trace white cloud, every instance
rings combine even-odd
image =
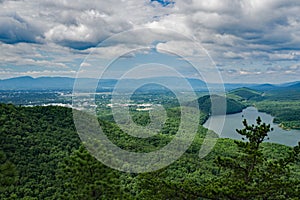
[[[238,59],[239,63],[247,62],[252,60],[261,64],[262,72],[268,70],[262,63],[271,62],[273,67],[281,61],[291,62],[299,62],[300,40],[300,0],[294,0],[206,0],[179,0],[169,6],[164,7],[156,1],[152,3],[148,0],[126,0],[97,1],[89,0],[84,1],[78,0],[47,0],[43,1],[35,0],[11,1],[6,0],[0,2],[0,40],[1,62],[0,67],[4,69],[15,67],[15,71],[27,69],[28,71],[39,68],[44,70],[51,67],[57,71],[64,69],[77,70],[82,60],[92,51],[104,59],[108,59],[134,48],[139,48],[151,45],[154,41],[158,43],[157,48],[184,50],[185,56],[195,55],[195,49],[188,49],[189,44],[175,34],[165,34],[169,31],[138,31],[134,34],[119,38],[110,44],[104,42],[101,49],[95,47],[110,37],[121,32],[141,27],[171,29],[179,33],[193,36],[202,43],[214,60],[219,63],[220,69],[224,68],[223,74],[231,78],[245,75],[254,77],[259,75],[253,67],[242,66],[246,69],[241,71],[241,66],[233,65]],[[224,73],[229,68],[235,69],[236,73]],[[291,74],[293,70],[286,69],[286,73]]]

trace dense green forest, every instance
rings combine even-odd
[[[212,102],[213,102],[217,105],[213,105],[217,108],[216,109],[214,114],[232,114],[240,112],[245,108],[246,108],[246,105],[232,98],[227,98],[222,96],[216,95],[205,95],[199,98],[198,97],[198,102],[199,108],[200,110],[207,114],[210,114],[211,112]],[[222,101],[226,102],[226,113],[221,112],[220,109],[223,106]]]
[[[0,104],[0,199],[297,199],[300,195],[300,186],[299,147],[292,148],[281,145],[262,142],[272,128],[258,120],[257,124],[252,126],[244,122],[245,128],[239,131],[247,140],[239,142],[228,139],[219,139],[212,152],[203,159],[199,158],[198,153],[207,131],[200,125],[193,143],[182,157],[169,166],[154,172],[141,174],[125,173],[107,167],[90,155],[81,142],[76,132],[73,122],[71,109],[60,107],[24,107]],[[116,124],[110,121],[99,121],[107,134],[113,142],[125,149],[140,151],[152,151],[164,145],[172,139],[173,133],[178,125],[178,109],[172,107],[168,112],[168,122],[161,133],[154,138],[142,140],[138,142],[121,131]],[[136,116],[137,121],[142,116]]]
[[[274,122],[279,124],[282,128],[287,129],[300,129],[300,111],[300,102],[298,101],[290,101],[287,100],[283,101],[266,101],[256,102],[255,105],[259,110],[270,114],[274,117],[275,115]]]

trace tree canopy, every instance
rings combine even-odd
[[[0,199],[295,199],[299,197],[300,177],[299,146],[292,148],[286,146],[262,142],[267,139],[272,127],[258,119],[256,124],[250,125],[244,120],[244,128],[236,131],[244,137],[245,141],[234,141],[230,139],[219,139],[213,150],[204,158],[199,158],[198,154],[207,131],[201,125],[192,144],[179,160],[161,170],[143,174],[136,174],[124,173],[107,167],[93,157],[86,149],[77,134],[73,122],[71,109],[53,106],[45,107],[25,107],[0,104]],[[168,111],[168,118],[166,127],[154,139],[149,138],[139,141],[123,133],[118,126],[111,121],[99,121],[110,140],[122,148],[134,151],[148,152],[160,148],[172,139],[178,123],[177,109],[173,108]]]

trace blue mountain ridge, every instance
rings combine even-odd
[[[95,88],[97,85],[97,90],[104,91],[112,91],[119,80],[115,79],[100,79],[100,80],[93,78],[81,78],[77,79],[68,77],[43,77],[33,78],[29,76],[21,76],[23,77],[18,77],[0,80],[0,90],[72,90],[75,83],[78,88],[84,90],[89,90]],[[182,78],[176,77],[152,77],[154,78],[134,79],[130,79],[120,80],[119,86],[125,90],[129,90],[138,86],[146,85],[144,83],[149,83],[144,88],[147,90],[151,90],[162,89],[161,85],[165,85],[168,89],[168,86],[172,86],[172,89],[185,90],[186,88],[181,84]],[[295,82],[286,83],[280,84],[255,84],[233,83],[225,83],[224,86],[227,91],[238,88],[245,87],[260,91],[265,91],[282,89],[286,88],[295,89],[300,89],[300,80]],[[195,91],[208,91],[207,86],[205,82],[199,79],[185,78]],[[211,87],[215,88],[219,88],[222,86],[219,84],[210,84]],[[161,83],[160,86],[154,83]]]

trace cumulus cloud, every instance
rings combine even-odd
[[[86,55],[93,52],[104,59],[108,59],[121,53],[134,48],[140,48],[153,45],[158,48],[184,50],[185,56],[195,56],[195,49],[187,49],[189,42],[173,34],[157,30],[171,29],[179,33],[190,36],[201,43],[218,65],[224,76],[232,77],[245,76],[258,76],[257,68],[263,68],[260,72],[270,71],[264,63],[271,62],[272,66],[281,65],[276,62],[298,62],[300,57],[300,0],[282,0],[176,0],[113,0],[109,1],[79,0],[47,0],[43,1],[35,0],[12,1],[2,0],[0,4],[0,34],[2,67],[23,66],[27,65],[45,68],[66,69],[75,70],[76,63],[78,67]],[[143,27],[154,28],[158,31],[138,31],[133,34],[105,42],[110,37],[128,30],[137,29]],[[255,61],[259,66],[255,67],[240,65],[244,62]],[[284,66],[293,66],[286,63]]]
[[[282,66],[278,65],[269,67],[267,69],[267,73],[270,74],[275,74],[273,73],[277,74],[279,72],[285,74],[295,74],[300,75],[300,64],[297,63],[297,64],[290,65],[286,66]]]
[[[0,28],[1,26],[0,33],[0,41],[7,43],[12,43],[26,42],[33,43],[37,42],[38,37],[41,35],[41,31],[39,29],[16,13],[5,13],[5,12],[0,14]]]
[[[76,60],[82,61],[86,55],[75,54],[67,48],[61,47],[57,45],[50,45],[46,46],[41,44],[21,43],[15,44],[8,44],[0,43],[1,54],[0,55],[0,65],[1,77],[9,77],[21,75],[26,75],[26,72],[29,72],[34,75],[38,75],[38,73],[33,74],[32,72],[36,71],[37,72],[42,71],[46,72],[44,74],[40,73],[40,75],[46,75],[48,71],[50,76],[52,70],[54,74],[60,75],[55,72],[64,71],[63,75],[68,71],[73,71],[67,75],[74,76],[74,72],[78,69],[78,64]]]
[[[114,33],[116,33],[131,29],[132,25],[124,19],[119,20],[111,18],[111,17],[96,10],[86,10],[81,13],[75,18],[75,22],[71,24],[59,24],[55,26],[46,32],[45,35],[46,40],[53,41],[59,44],[73,48],[78,49],[86,49],[90,47],[97,46],[97,44],[105,39]]]

